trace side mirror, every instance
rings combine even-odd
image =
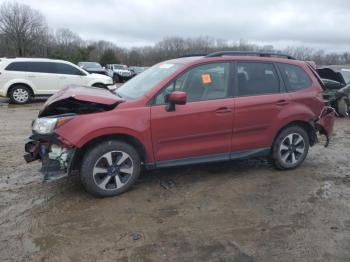
[[[175,111],[175,105],[182,105],[186,104],[187,100],[187,96],[186,92],[176,91],[173,92],[165,96],[166,107],[166,111],[170,112],[171,111]]]

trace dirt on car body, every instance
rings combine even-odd
[[[41,163],[25,164],[23,158],[23,143],[27,136],[31,121],[35,118],[42,104],[37,103],[20,106],[7,105],[6,100],[1,100],[0,113],[1,131],[0,152],[0,254],[3,261],[195,261],[350,261],[350,164],[350,130],[349,119],[336,119],[334,135],[328,148],[322,148],[322,143],[312,148],[304,164],[299,169],[284,172],[273,169],[265,159],[257,159],[174,168],[144,172],[132,190],[116,198],[98,199],[86,194],[74,176],[48,183],[42,183],[42,176],[38,171]]]

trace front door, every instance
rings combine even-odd
[[[154,103],[151,109],[151,124],[153,145],[156,162],[189,158],[193,157],[213,159],[214,158],[220,159],[225,156],[228,158],[231,147],[232,126],[234,106],[230,85],[229,63],[212,63],[204,65],[197,66],[188,70],[162,90],[155,98]],[[174,90],[179,91],[183,91],[187,93],[187,103],[184,105],[177,105],[175,111],[169,112],[165,111],[164,96]]]
[[[52,62],[38,62],[23,62],[26,67],[25,77],[35,90],[35,95],[49,95],[53,94],[57,90],[58,84],[58,78],[54,71],[54,67]]]
[[[83,72],[76,68],[68,64],[62,63],[55,63],[58,80],[58,89],[57,91],[66,87],[70,85],[77,85],[86,86],[87,84],[87,79]]]

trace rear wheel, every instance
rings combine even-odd
[[[12,103],[19,104],[23,104],[28,103],[32,95],[30,90],[27,86],[21,85],[17,85],[13,87],[12,87],[9,92],[9,97]]]
[[[309,149],[309,138],[307,133],[302,127],[296,126],[289,126],[283,130],[277,137],[274,144],[273,148],[272,157],[273,162],[276,168],[283,170],[289,169],[293,169],[297,167],[302,164],[306,157]]]
[[[87,152],[83,160],[80,177],[83,185],[87,192],[100,197],[106,197],[119,195],[129,189],[135,182],[140,174],[141,166],[140,158],[136,150],[129,144],[122,142],[113,140],[109,140],[99,144]]]

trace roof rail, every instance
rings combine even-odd
[[[179,57],[182,58],[191,57],[202,56],[206,56],[209,54],[205,53],[198,53],[196,54],[186,54]]]
[[[297,59],[289,55],[281,53],[275,52],[265,52],[245,51],[220,51],[218,52],[214,52],[207,55],[205,56],[208,57],[212,57],[231,56],[251,56],[270,57],[278,57],[285,58],[293,60],[297,60]]]

